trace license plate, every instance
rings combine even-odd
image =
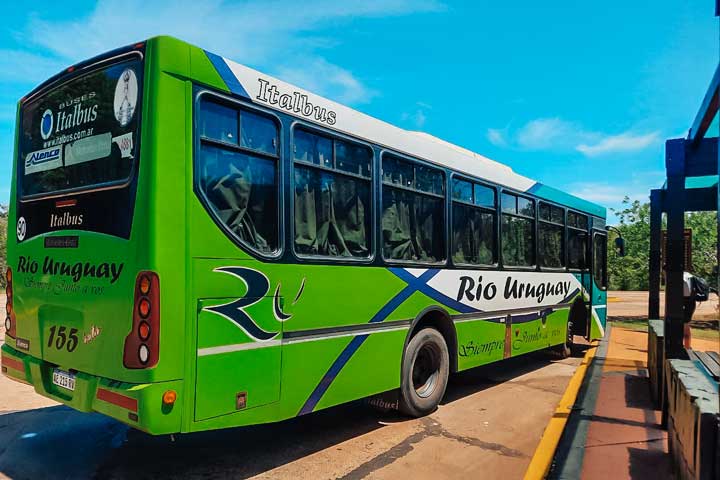
[[[75,387],[75,375],[65,371],[59,370],[54,370],[52,380],[55,385],[62,387],[69,390],[74,391]]]

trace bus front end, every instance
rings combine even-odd
[[[140,153],[148,109],[150,45],[144,43],[121,49],[72,67],[46,82],[19,102],[8,237],[7,302],[5,321],[5,341],[2,347],[2,373],[10,378],[33,386],[36,392],[81,411],[102,413],[154,434],[180,431],[181,408],[174,407],[181,390],[181,360],[160,349],[171,341],[182,341],[182,336],[160,321],[166,313],[166,284],[157,263],[157,248],[153,241],[153,157]],[[142,148],[152,151],[151,138]]]

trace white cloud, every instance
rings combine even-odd
[[[282,66],[277,73],[283,80],[299,86],[318,94],[332,98],[341,103],[352,104],[366,103],[376,96],[377,92],[365,86],[348,71],[321,58],[316,58],[300,66]]]
[[[583,137],[587,134],[582,131],[579,127],[571,123],[558,118],[539,118],[531,121],[527,123],[516,132],[516,141],[521,147],[534,150],[551,149],[555,149],[559,147],[573,142],[579,137]]]
[[[643,135],[637,135],[626,132],[621,134],[608,136],[593,145],[581,144],[576,147],[578,151],[588,156],[594,156],[617,152],[628,152],[641,150],[651,145],[659,140],[659,132],[654,132]]]
[[[487,137],[490,142],[498,146],[507,146],[527,150],[539,150],[562,151],[566,152],[577,151],[589,157],[617,153],[638,151],[646,148],[660,141],[660,132],[656,131],[648,133],[636,133],[633,129],[617,134],[611,134],[585,129],[579,124],[556,117],[532,119],[514,132],[508,132],[508,129],[488,129]]]
[[[626,195],[632,200],[648,201],[649,193],[649,188],[643,191],[643,187],[638,185],[623,185],[611,184],[603,182],[578,182],[568,186],[570,193],[581,198],[601,204],[619,204]]]
[[[487,131],[487,138],[492,144],[496,146],[503,147],[507,146],[507,141],[505,137],[506,132],[505,129],[497,129],[489,128]]]
[[[44,56],[36,53],[19,50],[5,49],[0,49],[0,80],[4,81],[17,83],[22,82],[38,83],[48,78],[57,73],[67,66],[67,62],[55,57]]]
[[[322,27],[356,19],[404,15],[412,13],[441,11],[445,6],[435,0],[368,0],[361,2],[340,2],[333,0],[275,0],[271,1],[253,0],[238,2],[181,0],[177,1],[100,0],[87,17],[69,21],[58,21],[35,16],[17,33],[23,42],[40,47],[48,56],[30,55],[38,48],[29,48],[25,51],[11,51],[9,57],[27,57],[29,61],[22,63],[20,72],[13,73],[19,63],[4,58],[0,64],[14,67],[0,69],[0,81],[21,78],[36,84],[65,66],[120,46],[161,34],[172,35],[232,59],[258,67],[272,73],[294,73],[303,85],[342,102],[352,103],[366,101],[373,92],[350,72],[325,60],[317,51],[330,45],[334,40],[321,37]],[[31,65],[40,65],[36,72]]]
[[[417,108],[413,113],[405,112],[401,114],[401,120],[406,123],[410,123],[413,127],[421,130],[424,126],[427,120],[427,114],[424,112],[432,108],[432,106],[426,103],[422,102],[416,102]]]

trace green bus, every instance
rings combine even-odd
[[[436,409],[452,373],[547,348],[567,356],[575,335],[598,339],[604,332],[607,282],[605,208],[521,176],[507,166],[423,133],[404,130],[176,39],[158,37],[81,62],[49,79],[19,101],[9,216],[6,328],[1,371],[9,378],[32,385],[37,393],[84,412],[99,412],[150,434],[187,432],[279,421],[360,398],[373,398],[415,417]]]

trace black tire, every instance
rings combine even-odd
[[[567,325],[567,332],[566,339],[565,343],[556,346],[551,349],[559,358],[563,359],[568,358],[572,355],[574,347],[574,339],[573,326],[572,315],[569,315]]]
[[[449,355],[446,343],[442,335],[436,330],[432,328],[424,328],[411,338],[406,347],[401,370],[400,400],[399,405],[401,412],[412,417],[419,417],[424,416],[436,410],[444,395],[447,386],[449,374]]]

